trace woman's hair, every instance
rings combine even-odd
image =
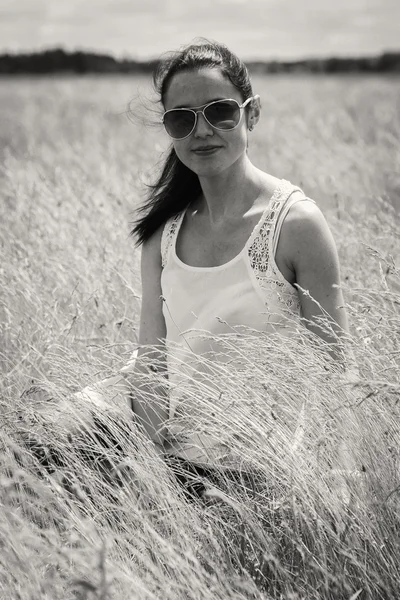
[[[180,213],[193,201],[197,199],[201,192],[201,188],[198,176],[180,161],[173,147],[169,151],[163,166],[162,172],[155,183],[149,186],[150,191],[146,202],[139,210],[143,215],[138,218],[131,233],[137,238],[137,244],[140,245],[146,241],[170,218]],[[247,69],[243,62],[224,45],[208,40],[200,40],[199,42],[191,44],[161,60],[158,64],[153,74],[153,83],[163,105],[168,87],[174,75],[181,72],[195,70],[202,68],[218,68],[240,92],[244,101],[253,95],[251,83]]]

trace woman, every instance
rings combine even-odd
[[[182,425],[185,421],[176,417],[185,401],[185,385],[207,385],[211,396],[217,387],[213,383],[212,366],[235,363],[235,352],[227,355],[218,340],[246,329],[289,335],[294,334],[300,315],[307,327],[327,342],[330,354],[342,363],[340,336],[348,329],[340,283],[338,255],[330,230],[319,208],[298,187],[254,167],[247,154],[251,133],[258,124],[261,108],[259,96],[254,94],[245,65],[222,44],[205,41],[187,47],[161,62],[153,78],[164,110],[163,125],[173,144],[161,174],[133,231],[142,247],[142,301],[138,359],[133,370],[125,369],[126,382],[132,389],[132,407],[158,450],[176,458],[188,472],[207,474],[220,459],[218,442],[205,434],[187,434]],[[331,328],[322,328],[318,322],[322,314],[331,320]],[[140,374],[148,376],[145,383],[139,384]],[[163,386],[163,376],[169,389]]]

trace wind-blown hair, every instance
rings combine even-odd
[[[138,246],[146,241],[170,218],[180,213],[193,201],[197,199],[201,192],[201,188],[198,176],[180,161],[173,147],[169,151],[164,163],[161,173],[155,183],[149,186],[150,191],[146,203],[139,209],[140,217],[136,220],[131,234],[136,237]],[[218,68],[240,92],[244,101],[253,95],[252,88],[248,72],[244,63],[224,45],[216,42],[203,39],[196,43],[191,44],[176,52],[160,60],[153,74],[153,83],[163,105],[165,96],[172,79],[177,73],[205,68]]]

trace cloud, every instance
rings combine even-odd
[[[145,58],[157,56],[167,50],[174,49],[198,36],[210,37],[226,43],[243,58],[291,58],[304,56],[342,54],[372,54],[387,48],[399,48],[397,24],[400,20],[400,3],[396,0],[337,0],[333,3],[328,0],[210,0],[98,0],[94,3],[72,0],[68,2],[41,0],[0,0],[0,37],[2,49],[28,49],[61,45],[67,48],[84,48]]]

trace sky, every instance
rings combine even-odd
[[[350,55],[355,56],[374,55],[386,50],[400,50],[400,0],[91,0],[0,0],[0,51],[34,51],[47,48],[62,47],[68,50],[82,49],[139,59],[154,58],[169,50],[174,50],[198,37],[208,37],[226,44],[243,59],[296,59],[300,58]]]

